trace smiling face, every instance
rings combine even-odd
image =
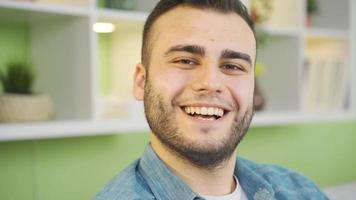
[[[153,25],[150,38],[152,47],[150,63],[146,68],[139,64],[135,71],[134,93],[137,99],[144,100],[146,117],[153,133],[164,147],[196,165],[204,167],[213,167],[230,157],[249,126],[253,113],[254,69],[254,64],[256,48],[254,35],[252,31],[243,19],[235,13],[220,13],[212,10],[200,9],[184,6],[179,6],[161,16]]]

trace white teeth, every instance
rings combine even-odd
[[[219,114],[219,110],[221,109],[215,108],[214,111],[214,115],[220,116]]]
[[[223,116],[224,112],[222,109],[219,109],[218,112],[218,116]]]
[[[200,114],[205,115],[209,114],[208,113],[208,109],[205,107],[203,107],[199,110],[201,110]]]
[[[216,113],[214,111],[215,109],[211,107],[209,108],[208,109],[208,115],[214,115]]]
[[[196,108],[194,108],[196,114],[202,114],[202,109]]]
[[[185,107],[184,109],[186,113],[190,113],[190,108],[189,107]]]
[[[224,112],[224,110],[220,108],[212,107],[192,107],[188,106],[184,108],[184,111],[189,114],[193,114],[208,115],[212,116],[215,115],[221,117],[223,116]]]

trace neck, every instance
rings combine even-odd
[[[233,178],[234,168],[235,170],[236,155],[235,151],[230,158],[219,166],[215,168],[211,168],[207,169],[199,167],[180,157],[171,151],[168,150],[158,139],[154,134],[151,134],[151,145],[153,149],[160,158],[168,167],[172,172],[182,180],[195,192],[201,195],[225,195],[231,193],[236,188],[236,184]]]

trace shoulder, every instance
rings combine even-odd
[[[309,179],[308,179],[303,175],[297,172],[277,165],[265,164],[261,164],[248,160],[241,158],[239,158],[240,163],[243,163],[244,166],[262,177],[271,181],[275,181],[281,179],[288,179],[286,180],[293,178],[293,181],[305,181],[309,182]]]
[[[137,160],[121,172],[116,176],[96,195],[95,200],[108,200],[106,199],[114,200],[118,199],[123,200],[154,199],[147,184],[137,169],[139,160]]]
[[[276,197],[280,197],[279,199],[285,199],[281,197],[289,197],[293,196],[298,198],[295,199],[327,199],[323,192],[307,177],[300,173],[280,166],[267,164],[257,164],[255,162],[240,158],[239,159],[240,164],[251,173],[255,175],[261,181],[265,184],[269,185],[274,192]]]

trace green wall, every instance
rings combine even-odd
[[[138,133],[134,134],[120,134],[116,135],[61,139],[13,142],[6,142],[0,143],[0,199],[7,199],[60,200],[64,199],[69,200],[89,199],[102,188],[105,183],[135,159],[139,157],[148,141],[150,135],[146,133]],[[238,148],[239,155],[260,162],[277,164],[300,171],[309,177],[322,187],[336,185],[349,182],[356,181],[356,122],[345,122],[341,123],[329,123],[272,127],[251,128],[246,137]]]
[[[28,28],[27,26],[23,24],[10,23],[2,22],[0,19],[0,28],[1,26],[0,33],[0,66],[3,67],[7,62],[17,60],[26,61],[27,59],[29,49],[28,38]]]
[[[29,49],[28,38],[28,27],[23,24],[10,23],[2,22],[0,18],[0,70],[4,69],[7,63],[15,61],[28,61],[28,53]],[[0,94],[2,91],[2,86],[0,83]]]

